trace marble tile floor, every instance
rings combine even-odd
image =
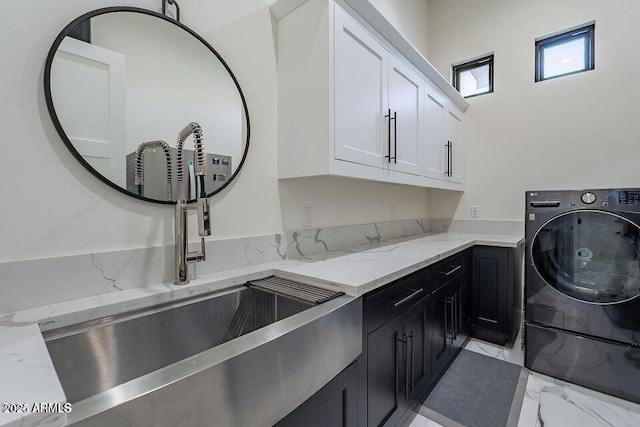
[[[530,372],[528,377],[526,391],[517,427],[630,427],[640,426],[640,405],[534,372]],[[465,349],[520,365],[524,365],[524,354],[521,347],[521,336],[519,335],[511,349],[475,339],[471,339],[467,344]],[[439,424],[428,419],[420,414],[416,414],[416,418],[402,427],[443,427]]]

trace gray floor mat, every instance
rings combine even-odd
[[[519,411],[524,394],[522,385],[526,383],[526,375],[521,375],[523,367],[466,350],[462,350],[456,359],[429,395],[423,405],[424,412],[430,414],[429,418],[437,418],[437,414],[442,416],[439,421],[449,420],[467,427],[498,427],[510,425],[518,420],[517,414],[511,412]]]

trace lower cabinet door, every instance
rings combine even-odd
[[[431,358],[429,324],[429,319],[431,311],[431,298],[426,298],[415,305],[405,313],[404,332],[407,338],[407,345],[408,355],[406,376],[408,379],[407,383],[409,387],[409,400],[416,400],[429,384],[431,377]]]
[[[460,310],[461,316],[461,331],[463,334],[463,341],[467,337],[470,332],[472,324],[472,307],[471,292],[472,270],[472,250],[467,250],[464,255],[464,273],[462,277]]]
[[[367,341],[367,353],[368,357],[367,372],[367,427],[377,427],[385,425],[393,425],[401,416],[408,407],[409,403],[406,388],[406,372],[405,368],[407,357],[406,336],[404,332],[402,323],[404,315],[400,315],[369,334]]]
[[[452,280],[448,287],[450,304],[449,308],[453,311],[448,318],[451,319],[451,325],[452,337],[450,351],[451,353],[455,353],[460,347],[466,338],[466,334],[464,331],[462,308],[463,310],[463,296],[462,292],[464,275]]]
[[[320,390],[283,419],[275,425],[279,427],[325,427],[330,426],[341,427],[357,427],[357,370],[356,361],[350,365]]]
[[[450,355],[451,317],[452,312],[450,305],[451,305],[448,293],[448,286],[444,285],[431,295],[431,314],[430,318],[431,344],[432,374],[435,379],[441,373],[449,361]]]
[[[509,284],[508,251],[499,249],[473,248],[473,265],[472,292],[474,304],[473,309],[474,314],[473,319],[474,326],[506,334],[508,330],[508,312],[510,308],[508,301]]]

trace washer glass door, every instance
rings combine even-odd
[[[535,235],[532,246],[532,257],[536,270],[548,284],[560,292],[575,299],[592,303],[609,304],[628,300],[640,295],[640,230],[637,225],[623,217],[609,212],[588,210],[570,212],[558,216],[547,222]]]

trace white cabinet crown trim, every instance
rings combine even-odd
[[[336,3],[344,8],[345,4],[354,11],[378,33],[392,44],[394,48],[406,58],[421,72],[427,77],[454,102],[464,113],[468,107],[468,102],[451,85],[437,70],[373,5],[369,0],[337,0]],[[277,21],[310,0],[275,0],[269,6],[272,14]]]

